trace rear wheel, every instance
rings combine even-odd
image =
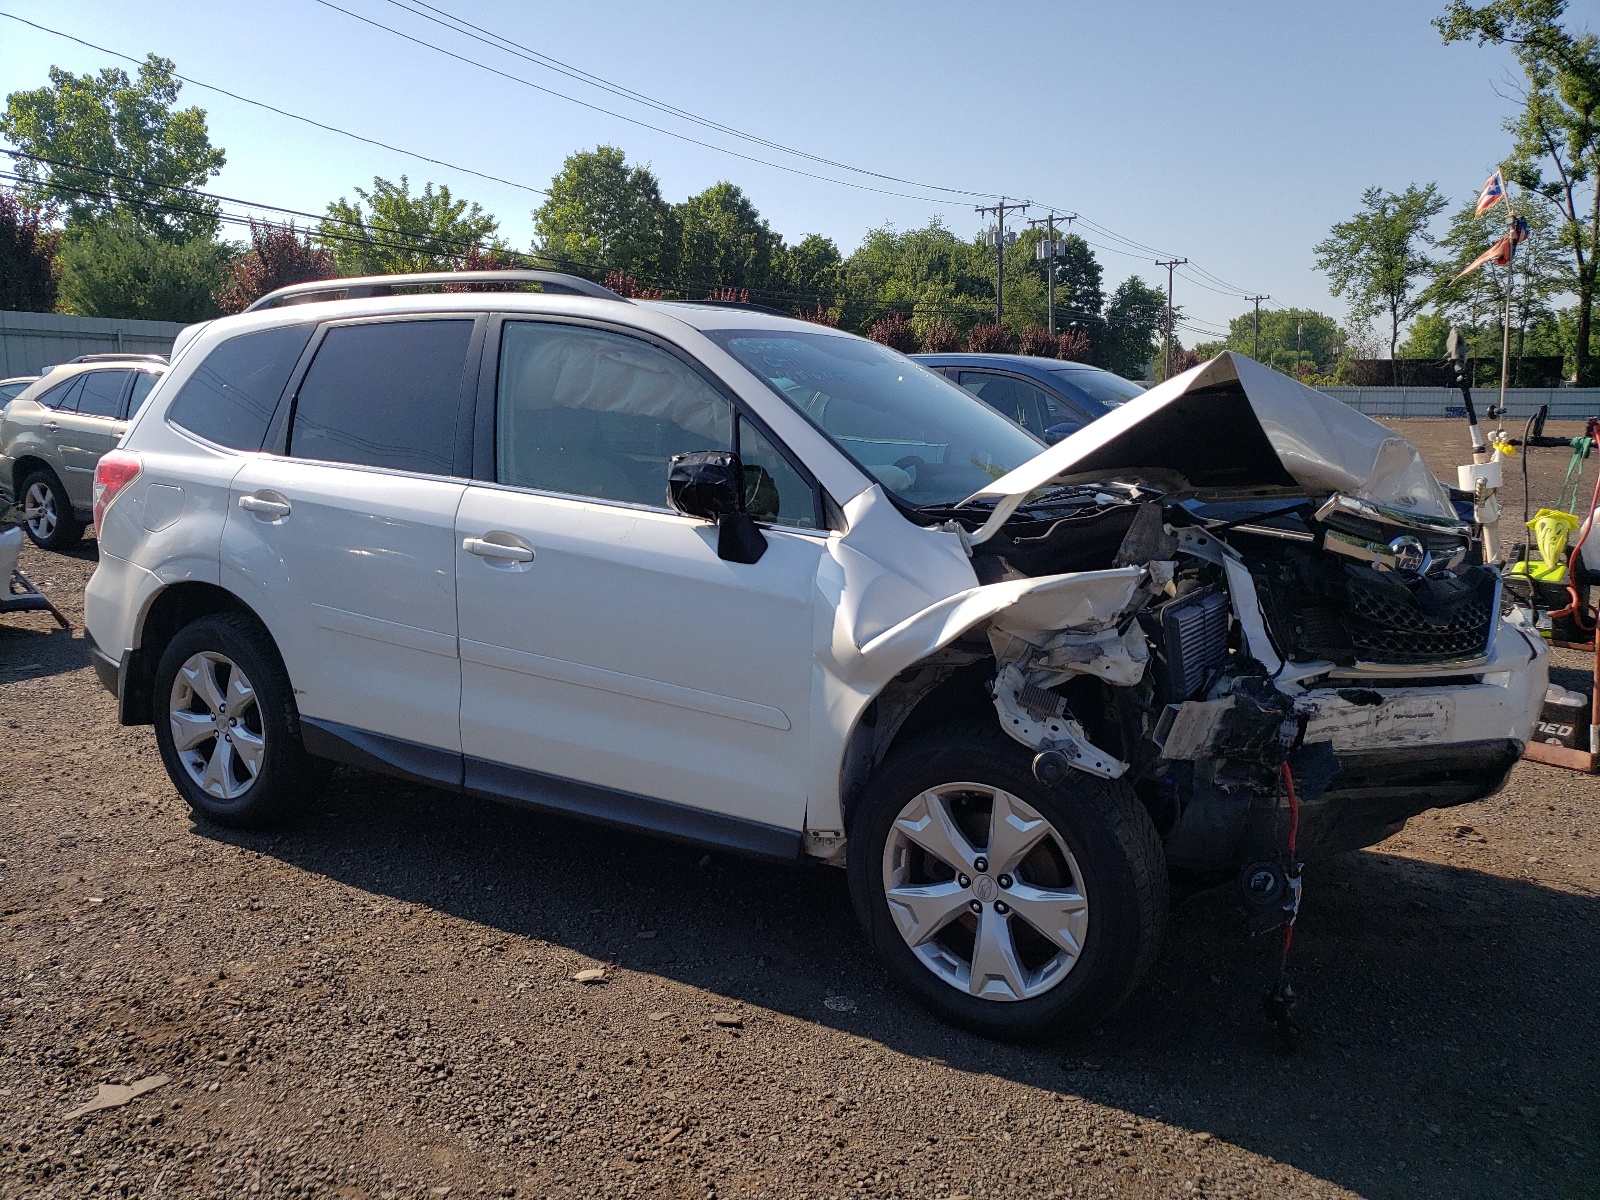
[[[1128,787],[1075,772],[1060,786],[1043,786],[1033,776],[1028,752],[999,731],[948,728],[892,754],[869,785],[851,824],[849,866],[852,899],[868,938],[890,973],[928,1007],[955,1024],[1004,1040],[1028,1040],[1102,1019],[1133,990],[1156,956],[1166,915],[1167,881],[1161,846],[1147,815]]]
[[[82,540],[86,526],[75,518],[73,509],[65,490],[52,472],[39,469],[25,478],[20,491],[25,530],[32,541],[41,548],[56,551],[70,550]]]
[[[203,618],[182,629],[166,648],[154,676],[157,744],[170,777],[198,815],[225,826],[250,827],[268,824],[295,811],[315,793],[320,776],[301,744],[291,686],[271,640],[253,619],[232,612]]]

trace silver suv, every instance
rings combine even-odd
[[[1498,788],[1529,738],[1547,680],[1541,639],[1498,618],[1499,579],[1414,448],[1372,420],[1261,365],[1226,353],[1140,396],[1050,448],[941,375],[869,340],[745,307],[628,301],[586,281],[535,272],[301,284],[190,333],[120,447],[102,458],[94,490],[100,554],[84,607],[96,665],[125,723],[150,723],[175,788],[204,819],[240,825],[276,820],[315,791],[317,758],[773,860],[845,866],[861,927],[893,976],[947,1019],[1006,1038],[1099,1019],[1134,987],[1158,950],[1172,868],[1214,880],[1242,874],[1260,897],[1310,859],[1377,842],[1423,809],[1474,800]],[[488,292],[535,280],[544,293]]]
[[[0,413],[0,492],[5,500],[21,504],[26,532],[37,545],[50,550],[68,550],[78,543],[92,517],[92,492],[95,469],[102,455],[114,448],[167,365],[159,356],[99,354],[86,356],[54,368],[13,396]]]

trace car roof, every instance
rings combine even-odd
[[[0,386],[17,383],[26,382],[32,382],[42,377],[37,374],[27,374],[0,379]]]
[[[909,356],[914,360],[929,365],[986,367],[1019,370],[1026,374],[1041,371],[1057,374],[1080,372],[1111,373],[1095,365],[1044,357],[994,353],[958,352],[954,353],[917,353]]]

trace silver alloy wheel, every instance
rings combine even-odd
[[[188,657],[174,678],[169,701],[169,723],[176,752],[194,783],[209,795],[222,800],[235,800],[252,786],[263,764],[265,737],[257,695],[245,674],[234,662],[221,653],[206,650]]]
[[[36,481],[26,490],[23,507],[24,517],[30,532],[38,540],[48,540],[54,533],[59,521],[54,494],[44,481]]]
[[[896,817],[884,849],[882,876],[886,901],[903,939],[927,968],[948,985],[985,1000],[1016,1001],[1038,996],[1059,984],[1079,961],[1088,927],[1089,911],[1078,866],[1064,839],[1046,818],[1011,794],[989,785],[960,782],[933,787],[912,799]]]

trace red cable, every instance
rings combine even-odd
[[[1296,856],[1300,805],[1289,763],[1283,762],[1280,769],[1290,807],[1290,824],[1288,838],[1288,850],[1289,870],[1297,873]],[[1292,918],[1285,925],[1285,933],[1280,974],[1286,967],[1292,941],[1294,922]]]

